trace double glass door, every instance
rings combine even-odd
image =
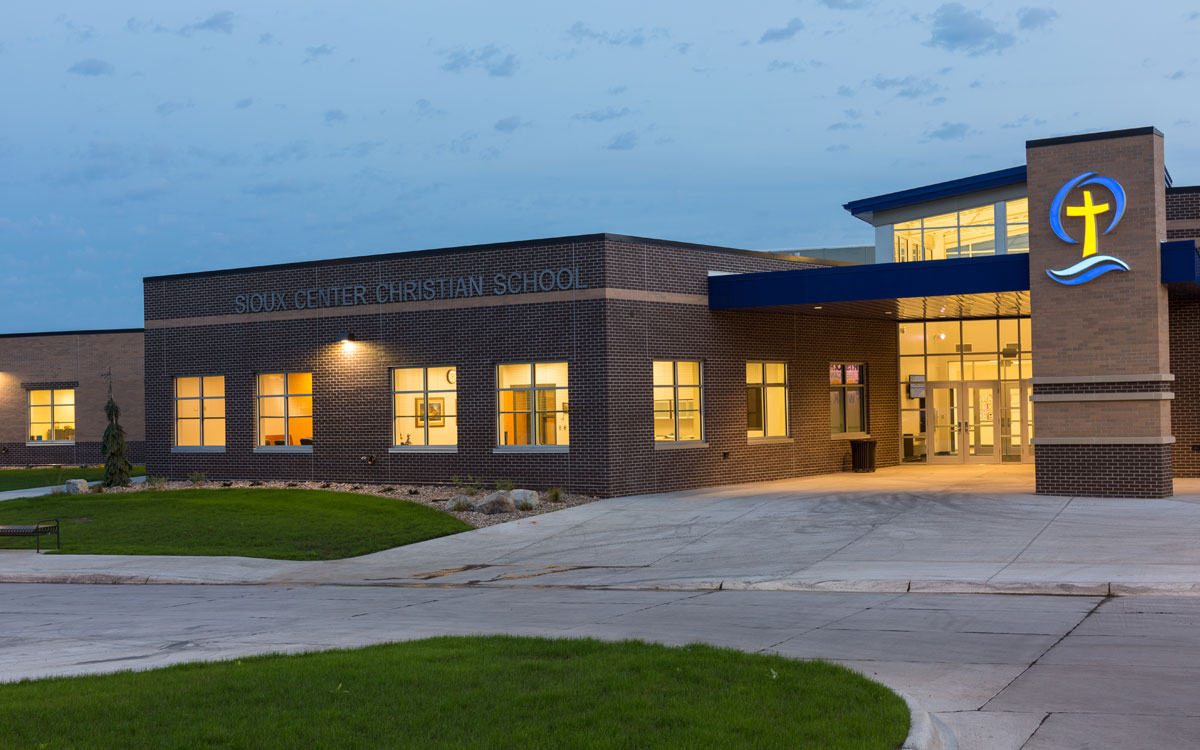
[[[1032,459],[1028,449],[1030,416],[1028,412],[1027,387],[1023,382],[977,381],[928,383],[926,391],[928,416],[926,427],[927,462],[932,463],[984,463],[1019,462]]]

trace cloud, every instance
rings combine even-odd
[[[450,72],[459,73],[464,72],[472,68],[479,68],[485,70],[489,75],[497,77],[505,77],[512,76],[519,67],[519,62],[515,54],[504,54],[495,44],[490,44],[483,47],[469,50],[458,50],[446,53],[446,61],[440,69]]]
[[[642,47],[648,39],[670,36],[662,29],[654,29],[647,33],[643,28],[625,29],[614,31],[596,31],[582,21],[577,21],[566,33],[578,42],[593,41],[613,46]],[[677,45],[677,51],[686,54],[687,49],[679,50]]]
[[[339,109],[330,109],[325,111],[323,118],[324,123],[327,125],[331,125],[345,122],[348,118],[345,112]]]
[[[763,33],[758,42],[759,44],[775,42],[786,41],[791,39],[804,28],[803,22],[798,18],[792,18],[785,27],[769,29]]]
[[[938,90],[939,86],[928,79],[918,79],[914,76],[907,76],[903,78],[885,78],[880,74],[868,82],[871,86],[882,91],[896,90],[896,96],[912,99],[927,95]]]
[[[416,112],[418,117],[423,118],[433,117],[433,116],[445,114],[444,110],[436,108],[428,99],[418,99],[415,103]]]
[[[602,109],[573,115],[573,119],[580,120],[585,120],[595,122],[602,122],[625,117],[633,112],[629,107],[624,107],[618,110],[611,106]]]
[[[305,48],[306,56],[303,62],[305,64],[314,62],[323,57],[333,55],[335,48],[327,44],[322,44],[318,46],[310,46]]]
[[[1013,129],[1025,127],[1027,125],[1040,126],[1046,124],[1046,120],[1038,118],[1033,118],[1028,115],[1024,115],[1014,120],[1001,124],[1000,128],[1007,129]]]
[[[189,108],[193,105],[179,102],[168,102],[160,102],[155,109],[156,114],[166,117],[172,115],[181,110]]]
[[[806,69],[802,64],[776,59],[769,62],[767,68],[768,72],[787,71],[797,73],[802,72]]]
[[[231,34],[234,28],[233,21],[234,14],[230,11],[223,11],[214,14],[202,21],[181,27],[179,34],[187,35],[197,31],[205,31]]]
[[[263,155],[263,161],[268,164],[281,163],[294,160],[298,161],[308,158],[309,154],[309,148],[307,142],[303,141],[295,141],[273,151],[269,151]]]
[[[1018,27],[1023,30],[1034,30],[1045,27],[1058,18],[1058,12],[1051,8],[1026,7],[1021,9],[1018,13]]]
[[[236,109],[245,109],[250,107],[254,104],[254,99],[250,98],[245,98],[240,100],[236,101],[234,105]]]
[[[926,42],[927,46],[944,49],[951,52],[965,52],[972,57],[991,52],[999,52],[1015,43],[1015,37],[1010,33],[1000,31],[994,22],[986,18],[977,10],[968,10],[960,2],[942,4],[934,13],[930,39]]]
[[[608,89],[607,92],[610,95],[618,95],[627,91],[629,86],[625,85],[618,85],[620,86],[615,86]]]
[[[854,96],[854,91],[849,87],[845,85],[839,85],[837,92],[838,96],[850,98]]]
[[[928,132],[926,135],[931,138],[944,141],[963,140],[970,131],[969,126],[965,123],[955,123],[943,122],[941,127]]]
[[[68,72],[88,76],[94,76],[111,75],[116,71],[113,65],[105,61],[93,58],[89,58],[76,62],[68,68]]]
[[[820,0],[821,4],[832,9],[851,10],[861,9],[868,4],[867,0]]]
[[[845,144],[836,144],[825,147],[826,152],[838,152],[845,151],[849,150],[849,146]]]
[[[1168,80],[1177,81],[1182,80],[1188,76],[1183,70],[1177,70],[1168,76]]]
[[[826,129],[832,131],[843,130],[862,129],[864,126],[860,123],[854,123],[843,121],[839,121],[828,126]]]
[[[368,156],[376,150],[384,145],[384,141],[362,141],[346,147],[343,151],[351,156],[360,158]]]
[[[632,150],[637,146],[638,140],[638,134],[634,131],[626,131],[615,136],[603,148],[609,150]]]
[[[258,44],[263,45],[269,45],[274,43],[274,38],[273,34],[269,33],[263,33],[259,35]]]
[[[493,126],[496,131],[504,133],[512,133],[521,127],[529,124],[522,121],[519,116],[514,115],[497,121]]]

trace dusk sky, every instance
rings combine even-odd
[[[0,332],[133,327],[142,325],[141,276],[605,231],[756,249],[871,243],[872,231],[840,208],[848,200],[1021,164],[1026,139],[1154,124],[1166,134],[1167,162],[1177,185],[1200,184],[1200,11],[1190,2],[904,3],[863,0],[728,2],[245,2],[230,6],[182,2],[50,2],[8,4],[0,31],[0,82],[5,92],[0,152]]]

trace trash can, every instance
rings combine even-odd
[[[872,438],[851,440],[852,467],[854,472],[865,473],[876,471],[876,461],[875,457],[876,447],[876,440]]]

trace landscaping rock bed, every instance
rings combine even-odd
[[[561,492],[561,502],[549,502],[546,492],[536,493],[540,500],[532,503],[516,503],[522,507],[532,506],[527,509],[486,513],[473,510],[451,510],[451,499],[464,495],[474,506],[490,496],[503,494],[479,488],[474,495],[465,494],[464,488],[457,486],[386,484],[335,482],[233,481],[209,480],[199,484],[188,481],[169,481],[160,485],[149,481],[120,488],[105,488],[104,493],[145,492],[159,490],[243,488],[323,490],[373,495],[410,501],[440,510],[458,518],[476,528],[485,527],[584,504],[600,499],[594,496]],[[508,503],[491,502],[486,509],[495,511],[497,505],[516,507],[512,501],[533,498],[519,489],[503,493],[508,496]]]

